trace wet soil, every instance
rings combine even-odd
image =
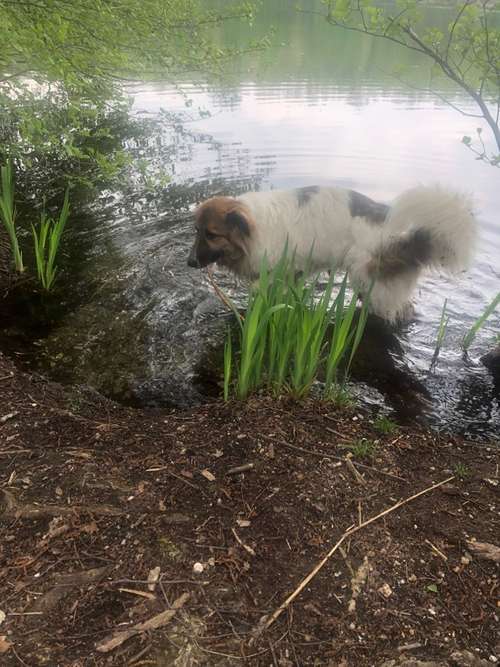
[[[0,664],[60,667],[115,665],[323,665],[357,667],[416,659],[454,666],[453,651],[468,649],[476,661],[500,658],[498,563],[477,553],[477,543],[499,544],[500,528],[498,508],[499,443],[479,444],[404,426],[383,435],[370,415],[355,408],[338,409],[329,404],[257,397],[245,404],[214,402],[187,410],[149,412],[124,408],[83,387],[64,388],[39,376],[26,374],[0,354]],[[270,616],[347,530],[414,494],[452,476],[450,480],[351,535],[269,628],[259,633],[262,616]],[[181,605],[169,620],[163,612]],[[148,576],[156,567],[156,580],[148,584]]]

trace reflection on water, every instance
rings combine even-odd
[[[417,294],[415,320],[396,333],[373,321],[354,371],[354,390],[367,402],[385,401],[400,417],[424,415],[440,428],[454,428],[474,434],[495,433],[500,424],[499,389],[479,362],[499,328],[499,318],[494,316],[476,339],[469,358],[463,358],[459,344],[466,329],[499,289],[500,232],[497,217],[500,206],[500,172],[475,160],[460,142],[462,135],[475,131],[475,120],[463,117],[428,94],[410,91],[385,74],[399,64],[407,64],[420,87],[428,87],[428,69],[414,55],[389,45],[331,29],[316,18],[285,11],[291,2],[269,2],[255,27],[256,37],[273,24],[277,27],[276,43],[289,44],[238,62],[234,76],[226,86],[195,87],[188,80],[182,85],[190,105],[173,85],[151,84],[133,87],[134,113],[159,119],[159,131],[143,144],[129,147],[148,162],[150,172],[172,172],[172,184],[160,190],[146,187],[139,177],[120,192],[107,194],[92,210],[93,221],[73,241],[87,248],[87,270],[74,279],[85,296],[82,306],[68,311],[42,347],[59,377],[89,383],[110,394],[148,405],[189,403],[220,392],[216,370],[229,317],[213,293],[203,273],[188,268],[185,262],[192,235],[190,210],[200,200],[215,193],[234,194],[245,190],[335,184],[355,189],[386,202],[415,183],[437,182],[473,193],[482,230],[478,259],[469,273],[453,280],[441,275],[424,279]],[[430,370],[443,299],[447,298],[450,323],[437,365]],[[233,298],[242,302],[246,290],[230,276],[218,271],[216,280]],[[220,37],[227,43],[239,41],[244,27],[223,27]],[[447,11],[430,9],[445,26]],[[470,110],[470,103],[455,94],[453,101]],[[86,289],[90,275],[99,288]],[[54,364],[65,339],[67,348]],[[101,373],[103,357],[110,365]],[[183,120],[172,124],[172,113]]]

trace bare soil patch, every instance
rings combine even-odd
[[[460,664],[451,654],[468,649],[475,660],[493,664],[500,657],[498,564],[470,542],[500,546],[498,505],[499,455],[497,443],[478,444],[407,427],[383,436],[375,430],[372,417],[356,409],[338,411],[329,404],[255,398],[245,404],[212,403],[183,412],[146,412],[122,408],[83,388],[66,388],[21,371],[0,354],[0,612],[1,665],[81,667],[89,665],[324,665],[354,667],[418,660],[447,665]],[[451,475],[452,480],[352,535],[270,628],[255,639],[253,634],[263,616],[272,614],[348,528]],[[114,640],[124,631],[127,636],[117,644]]]

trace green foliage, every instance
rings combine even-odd
[[[475,116],[486,120],[500,151],[500,128],[498,123],[500,106],[500,26],[493,12],[495,5],[491,0],[462,0],[454,9],[454,17],[445,30],[426,24],[419,0],[397,0],[396,4],[379,4],[373,0],[322,0],[326,8],[325,18],[332,25],[388,40],[426,56],[430,60],[432,80],[437,76],[445,77],[462,90],[475,102],[479,113]],[[474,149],[479,158],[496,165],[500,164],[496,155],[489,155],[481,139],[481,150]],[[434,90],[431,79],[430,91],[465,115],[474,115],[457,107],[453,102]],[[464,143],[471,148],[472,142],[470,137],[464,137]]]
[[[106,183],[120,175],[130,160],[121,142],[123,132],[114,119],[123,119],[129,109],[123,85],[130,81],[154,79],[170,80],[186,73],[203,78],[221,76],[228,61],[241,52],[265,48],[267,41],[241,43],[235,48],[220,48],[216,33],[225,22],[239,20],[251,22],[255,9],[251,3],[227,4],[219,10],[207,8],[201,0],[68,0],[0,0],[0,161],[14,159],[24,172],[43,171],[46,165],[58,165],[64,188],[70,179],[91,186],[98,181]],[[149,175],[144,174],[145,187],[151,190],[154,184]]]
[[[460,462],[454,466],[453,471],[454,475],[460,480],[464,480],[470,475],[470,471],[468,467],[464,464]]]
[[[379,415],[374,422],[374,428],[380,433],[385,435],[389,435],[395,433],[398,429],[398,425],[388,417],[384,415]]]
[[[226,4],[222,10],[209,9],[197,0],[120,0],[26,0],[20,1],[0,0],[0,38],[3,45],[0,55],[0,82],[4,90],[18,89],[23,77],[29,76],[38,84],[50,86],[54,82],[62,82],[65,90],[83,98],[107,100],[112,97],[123,81],[156,78],[164,79],[186,73],[219,74],[228,59],[241,49],[221,49],[216,37],[216,28],[227,20],[240,19],[251,21],[255,7],[249,2],[231,5]]]
[[[42,213],[40,222],[39,231],[32,224],[32,229],[38,278],[43,288],[48,292],[52,289],[57,273],[57,269],[55,262],[59,247],[60,242],[69,214],[69,192],[66,191],[64,202],[60,214],[56,220],[47,216],[45,212]]]
[[[370,459],[374,457],[377,448],[377,444],[373,441],[364,439],[360,439],[353,442],[346,447],[352,452],[353,457],[360,459]]]
[[[16,212],[14,199],[15,191],[13,171],[11,163],[9,161],[6,165],[1,167],[1,181],[0,204],[0,216],[8,234],[16,271],[20,273],[24,272],[25,268],[23,262],[22,253],[19,246],[16,228]]]
[[[500,303],[500,291],[485,309],[481,316],[477,319],[464,337],[462,343],[462,347],[464,351],[468,350],[478,332],[492,313],[494,312]]]
[[[244,399],[253,391],[264,386],[276,394],[286,390],[299,399],[308,394],[318,374],[326,352],[326,372],[325,395],[334,394],[337,370],[340,363],[350,351],[348,366],[362,337],[367,316],[361,316],[354,324],[355,296],[345,308],[346,278],[334,298],[333,291],[335,277],[333,273],[318,297],[318,278],[307,281],[304,275],[296,276],[293,258],[288,258],[286,250],[273,270],[269,270],[265,259],[261,268],[259,281],[250,294],[245,316],[242,320],[236,310],[239,327],[239,358],[235,370],[235,390],[237,398]],[[226,340],[224,372],[225,394],[230,381],[232,349]],[[362,310],[367,313],[366,302]]]

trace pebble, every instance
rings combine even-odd
[[[204,569],[204,565],[202,563],[198,562],[195,562],[193,566],[193,571],[195,574],[199,574],[203,573]]]

